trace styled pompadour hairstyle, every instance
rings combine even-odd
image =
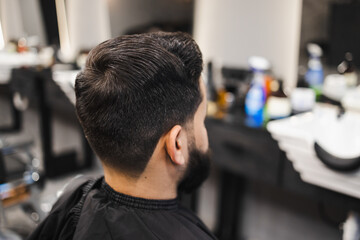
[[[143,172],[161,136],[165,134],[174,126],[178,124],[184,126],[192,119],[202,99],[199,80],[202,69],[202,55],[198,46],[189,34],[181,33],[169,33],[160,32],[154,33],[123,36],[108,40],[100,44],[90,52],[84,70],[78,74],[75,85],[77,114],[85,134],[92,148],[104,164],[117,169],[123,172],[137,176]]]

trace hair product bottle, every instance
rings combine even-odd
[[[273,119],[277,119],[284,118],[290,116],[291,112],[291,104],[289,99],[285,93],[283,89],[283,82],[282,80],[276,81],[278,80],[273,80],[270,86],[271,90],[270,96],[268,97],[267,104],[267,114],[270,120]]]
[[[322,64],[320,58],[322,55],[322,50],[319,45],[312,43],[307,44],[307,49],[310,55],[308,63],[308,70],[306,73],[305,78],[308,83],[310,87],[314,89],[316,93],[316,95],[320,95],[321,93],[324,77],[323,69]]]
[[[247,117],[247,124],[253,127],[259,127],[263,124],[264,118],[264,109],[266,98],[266,93],[264,85],[265,77],[264,72],[269,69],[270,64],[266,59],[262,57],[258,57],[254,56],[254,57],[249,58],[249,65],[253,72],[253,76],[251,85],[245,99],[245,110]]]

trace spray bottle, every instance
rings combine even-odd
[[[310,55],[308,63],[308,70],[305,76],[306,81],[307,81],[311,88],[315,90],[317,96],[321,94],[324,77],[323,69],[322,64],[320,58],[322,55],[322,50],[319,45],[312,43],[307,44],[307,49]]]
[[[265,77],[265,71],[269,69],[270,66],[269,61],[262,57],[253,56],[249,58],[249,65],[253,72],[253,76],[250,88],[246,96],[245,101],[245,110],[247,117],[247,124],[253,127],[259,127],[263,124],[264,118],[264,110],[266,99],[266,93],[264,85]]]

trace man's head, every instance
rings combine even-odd
[[[136,177],[143,172],[154,152],[155,148],[162,137],[173,135],[175,142],[178,138],[175,133],[185,132],[191,145],[188,154],[205,153],[208,147],[206,130],[204,124],[206,108],[205,89],[200,77],[202,70],[202,55],[196,43],[189,35],[182,33],[153,33],[137,35],[123,36],[106,41],[94,48],[90,53],[84,70],[77,76],[75,88],[77,101],[76,106],[77,114],[86,136],[94,150],[105,166],[113,168],[129,176]],[[174,160],[176,153],[164,147],[170,160]]]

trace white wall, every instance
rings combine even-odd
[[[195,4],[194,27],[194,37],[198,43],[203,53],[205,61],[212,60],[215,64],[238,67],[248,67],[247,60],[250,56],[255,55],[263,56],[270,60],[272,64],[274,73],[285,81],[285,84],[289,87],[295,86],[297,78],[297,70],[299,51],[302,0],[200,0],[196,0]]]
[[[68,24],[68,28],[71,47],[72,51],[76,52],[83,49],[90,49],[92,48],[101,42],[111,37],[110,26],[109,12],[108,5],[107,1],[101,0],[66,0],[66,9]]]
[[[0,3],[1,12],[0,10],[1,23],[4,37],[5,43],[10,40],[13,39],[18,39],[22,37],[24,37],[25,33],[21,16],[20,4],[19,0],[1,0]]]

